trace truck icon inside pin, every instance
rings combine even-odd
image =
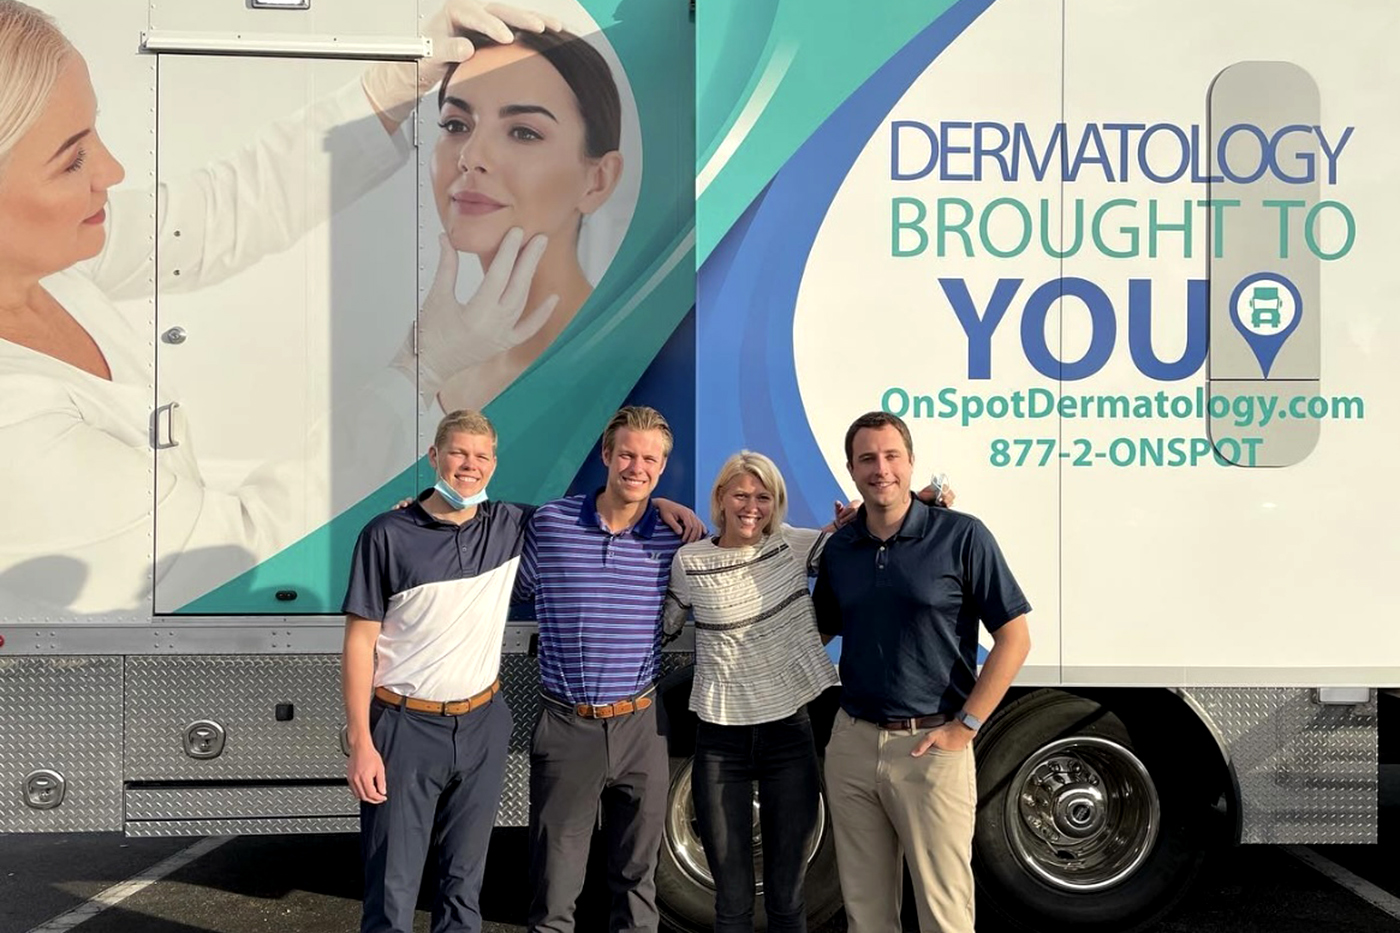
[[[1266,326],[1276,328],[1281,325],[1281,314],[1282,302],[1277,286],[1256,286],[1252,291],[1249,301],[1249,306],[1251,310],[1251,327],[1257,327]]]

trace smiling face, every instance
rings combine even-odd
[[[775,503],[774,494],[756,476],[742,471],[726,484],[719,496],[724,521],[721,545],[732,546],[757,543],[766,534],[770,532]]]
[[[603,460],[608,469],[606,491],[618,504],[633,504],[646,501],[651,495],[664,471],[667,460],[667,439],[660,430],[650,429],[640,430],[622,427],[615,432],[611,449],[603,451]]]
[[[897,508],[909,500],[913,458],[899,430],[892,425],[884,425],[877,428],[861,428],[854,435],[848,469],[867,507],[885,510]]]
[[[451,431],[443,444],[429,448],[429,460],[439,477],[446,481],[457,493],[466,498],[474,495],[486,487],[496,467],[495,443],[493,438],[487,434]]]
[[[75,52],[69,54],[38,120],[15,145],[0,168],[0,273],[36,279],[55,273],[98,254],[104,245],[107,189],[123,180],[123,169],[99,139],[95,128],[96,96],[83,58]]]
[[[443,226],[458,251],[492,255],[509,229],[519,225],[527,237],[543,232],[554,242],[574,242],[580,217],[602,205],[616,183],[621,157],[616,151],[592,159],[586,155],[585,126],[574,92],[547,58],[521,44],[484,47],[454,70],[442,95],[440,134],[432,160],[434,194]]]

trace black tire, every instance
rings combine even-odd
[[[688,821],[692,826],[689,775],[692,758],[674,756],[671,760],[671,782],[668,797],[668,815],[666,836],[662,846],[656,877],[658,906],[664,923],[673,929],[690,933],[707,933],[714,928],[714,887],[702,877],[708,869],[690,828],[687,837],[677,838],[673,826]],[[818,928],[838,912],[842,905],[830,819],[823,796],[823,817],[815,850],[809,862],[805,885],[805,895],[809,928]],[[760,891],[755,904],[755,932],[761,933],[767,929],[767,919],[762,907],[764,897]]]
[[[977,828],[972,842],[979,910],[997,913],[1016,927],[1038,933],[1126,933],[1153,924],[1185,895],[1212,843],[1210,779],[1192,783],[1180,761],[1168,766],[1177,732],[1160,719],[1117,712],[1094,699],[1046,689],[1030,693],[1003,709],[977,741]],[[1104,795],[1097,807],[1067,807],[1066,815],[1106,814],[1098,833],[1086,821],[1084,839],[1062,834],[1056,842],[1038,842],[1029,819],[1047,811],[1021,803],[1055,784],[1053,762],[1079,762],[1079,787],[1100,787]],[[1106,843],[1100,868],[1070,866],[1071,847],[1090,841]],[[1156,834],[1144,828],[1155,792]],[[1073,800],[1074,792],[1044,795],[1049,802]],[[1041,821],[1062,831],[1065,822]],[[1129,787],[1126,793],[1114,793],[1114,785]],[[1113,842],[1114,832],[1131,842]]]
[[[996,913],[1018,928],[1037,933],[1125,933],[1151,925],[1185,895],[1215,838],[1212,804],[1218,796],[1212,767],[1182,767],[1180,730],[1124,707],[1112,709],[1093,699],[1054,690],[1038,690],[1005,707],[976,742],[979,800],[974,845],[979,910]],[[1062,821],[1039,820],[1059,835],[1072,819],[1083,819],[1080,838],[1065,833],[1048,842],[1036,838],[1034,821],[1052,810],[1055,802],[1064,804]],[[1092,797],[1098,787],[1103,796],[1097,804],[1080,805],[1085,796],[1058,783],[1067,773],[1053,771],[1056,763],[1078,763],[1084,770],[1068,773],[1068,782]],[[1106,848],[1075,866],[1071,857],[1097,841]],[[1157,800],[1155,837],[1148,828],[1152,793]],[[1115,832],[1130,842],[1113,842]],[[1093,823],[1099,813],[1106,815],[1102,824]],[[1103,860],[1096,870],[1091,864],[1095,857]]]

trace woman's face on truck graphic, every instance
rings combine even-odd
[[[36,121],[0,162],[0,275],[38,278],[58,272],[100,253],[105,241],[107,190],[123,180],[124,170],[101,141],[95,128],[97,101],[84,59],[74,50],[65,55],[61,69]]]
[[[574,92],[547,58],[517,41],[516,45],[484,47],[453,71],[443,92],[439,118],[441,129],[432,162],[434,195],[445,230],[456,249],[490,258],[509,229],[519,225],[528,237],[539,232],[549,236],[552,244],[575,244],[580,217],[600,207],[612,192],[621,170],[621,155],[615,151],[591,158],[586,151],[586,127]]]

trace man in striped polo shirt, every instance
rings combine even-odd
[[[661,612],[673,557],[684,539],[659,521],[651,496],[665,468],[673,440],[667,420],[651,407],[626,407],[614,414],[602,437],[602,458],[607,468],[607,484],[595,494],[558,499],[540,507],[530,521],[516,591],[517,598],[534,598],[539,632],[539,660],[543,702],[532,741],[529,825],[532,897],[527,920],[530,933],[573,933],[575,904],[583,886],[592,831],[600,818],[608,836],[608,879],[612,897],[610,933],[654,933],[658,927],[654,877],[662,838],[669,778],[667,742],[658,723],[653,687],[660,661]]]

